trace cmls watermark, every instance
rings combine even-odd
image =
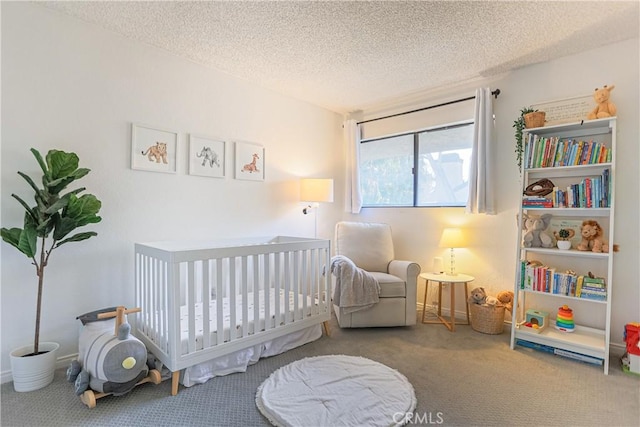
[[[419,413],[406,413],[398,412],[393,415],[393,419],[394,423],[401,424],[425,425],[438,424],[444,424],[443,412],[425,412],[421,414]]]

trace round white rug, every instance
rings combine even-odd
[[[280,368],[274,372],[259,386],[256,396],[256,404],[262,414],[275,426],[382,426],[403,425],[408,418],[405,414],[413,412],[417,403],[413,387],[401,373],[380,363],[365,358],[341,355],[330,355],[302,359]]]

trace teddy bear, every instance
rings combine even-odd
[[[597,104],[596,108],[589,113],[587,117],[589,120],[614,116],[616,115],[617,111],[616,105],[609,101],[610,96],[610,92],[614,89],[614,85],[609,86],[609,88],[606,84],[603,88],[595,88],[594,99]]]
[[[486,295],[485,289],[482,287],[478,287],[473,289],[470,294],[467,300],[468,304],[489,305],[497,305],[499,302],[497,298]]]
[[[609,247],[604,238],[602,229],[596,220],[584,220],[581,226],[581,233],[582,239],[580,243],[578,244],[577,249],[583,251],[590,251],[599,253],[603,252],[605,253],[609,251]]]
[[[523,224],[524,228],[523,239],[523,246],[528,248],[531,247],[538,247],[549,248],[553,246],[553,239],[546,231],[550,223],[552,216],[549,214],[538,215],[530,214],[523,214]]]
[[[512,311],[514,298],[514,293],[511,291],[502,291],[497,294],[497,297],[496,297],[500,304],[504,306],[507,310]]]

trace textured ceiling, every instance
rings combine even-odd
[[[138,41],[161,48],[192,61],[311,103],[342,113],[368,108],[436,88],[493,76],[524,66],[639,36],[639,1],[548,2],[544,1],[357,1],[251,1],[150,2],[86,1],[82,2],[40,2],[36,3],[77,17]]]

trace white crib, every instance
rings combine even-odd
[[[331,316],[331,281],[328,273],[324,274],[330,263],[330,242],[325,240],[279,236],[270,238],[252,238],[212,241],[175,241],[135,244],[136,306],[143,308],[133,322],[136,335],[147,347],[172,373],[172,395],[177,394],[180,371],[187,368],[290,334],[321,324],[329,335],[328,322]]]

